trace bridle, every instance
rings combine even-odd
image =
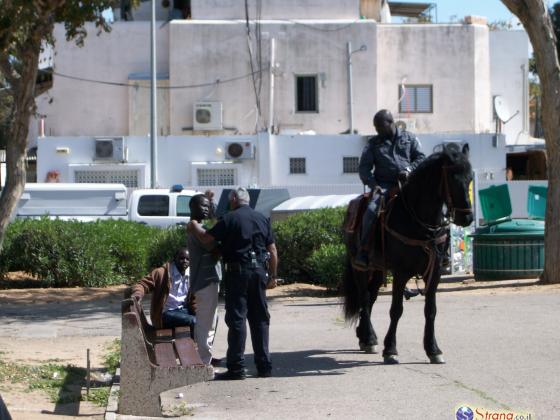
[[[444,199],[449,215],[449,220],[453,221],[455,217],[455,213],[458,212],[468,214],[472,213],[472,208],[460,208],[455,206],[452,199],[449,186],[448,174],[448,170],[458,168],[460,165],[443,165],[442,168],[442,174],[441,179],[440,190],[444,190],[442,192]]]

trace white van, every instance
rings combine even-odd
[[[174,186],[170,189],[143,189],[135,190],[129,195],[126,187],[122,184],[53,183],[28,183],[14,213],[15,218],[38,218],[44,216],[66,220],[92,221],[102,219],[123,219],[158,227],[164,227],[187,224],[190,219],[189,203],[192,196],[200,192],[192,190],[185,190],[179,185]]]
[[[173,225],[186,225],[190,219],[190,211],[189,204],[191,197],[199,192],[192,190],[184,190],[179,186],[174,186],[170,190],[154,189],[141,189],[132,191],[129,202],[129,220],[154,226],[163,227],[167,227]]]

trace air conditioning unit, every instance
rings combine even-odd
[[[226,159],[236,160],[251,159],[255,159],[255,148],[252,142],[245,141],[247,142],[234,142],[226,143],[225,148],[225,153]]]
[[[126,162],[126,151],[125,142],[123,137],[105,137],[101,138],[95,138],[95,149],[94,160],[101,161]]]
[[[193,129],[202,131],[205,130],[222,130],[223,127],[222,122],[222,103],[215,101],[199,101],[194,104],[193,111]]]
[[[400,119],[395,122],[396,126],[400,129],[398,130],[414,131],[416,128],[416,120],[414,119]]]

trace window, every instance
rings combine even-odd
[[[289,162],[290,166],[290,174],[305,174],[306,172],[306,158],[290,158]]]
[[[317,83],[317,75],[309,75],[307,76],[296,76],[296,112],[318,112]]]
[[[229,186],[236,185],[236,172],[235,168],[198,168],[197,171],[198,186]]]
[[[191,196],[185,196],[179,195],[178,197],[177,195],[177,200],[176,207],[177,205],[176,213],[177,211],[177,216],[182,217],[190,217],[190,209],[189,205],[191,198]]]
[[[399,97],[400,101],[399,106],[399,113],[433,113],[433,85],[399,85]]]
[[[343,157],[343,173],[358,173],[359,161],[359,157]]]
[[[76,183],[121,183],[130,188],[138,188],[138,170],[120,170],[116,171],[106,170],[98,170],[94,171],[82,170],[76,170],[74,173],[74,179]]]
[[[169,196],[165,195],[145,195],[140,197],[138,205],[138,214],[142,216],[169,216]]]

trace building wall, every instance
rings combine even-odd
[[[71,42],[66,42],[64,28],[60,25],[55,25],[56,48],[54,86],[51,90],[37,99],[38,113],[45,115],[46,136],[120,135],[129,135],[129,96],[128,87],[103,84],[71,79],[59,76],[60,74],[89,80],[127,84],[129,74],[149,71],[150,53],[150,37],[149,22],[115,22],[110,33],[96,35],[97,31],[93,24],[86,24],[88,36],[82,49]],[[158,25],[157,41],[158,53],[158,72],[169,72],[169,63],[168,26]],[[33,121],[31,125],[36,132],[37,121]]]
[[[270,46],[272,37],[276,42],[276,61],[274,99],[274,126],[281,131],[289,130],[296,131],[312,130],[319,133],[339,133],[349,129],[348,104],[348,88],[347,41],[356,46],[366,45],[368,51],[353,55],[353,77],[357,84],[354,94],[356,127],[366,131],[371,127],[370,116],[376,106],[376,54],[375,25],[374,21],[344,22],[316,24],[312,27],[291,22],[263,22],[262,64],[264,68],[260,99],[262,115],[258,128],[267,127],[269,118],[269,76],[267,71],[270,60]],[[244,22],[229,22],[173,21],[170,25],[170,46],[173,53],[170,59],[170,85],[175,86],[190,86],[220,80],[214,85],[191,89],[173,89],[170,93],[171,119],[171,133],[175,135],[185,134],[184,127],[192,127],[192,104],[198,100],[214,100],[223,102],[224,126],[232,132],[249,133],[256,131],[257,109],[247,44],[246,29]],[[297,113],[295,109],[296,75],[305,75],[318,74],[319,82],[318,95],[319,113]],[[258,69],[255,47],[253,54],[255,69]],[[231,77],[238,79],[230,82]]]
[[[262,21],[261,64],[262,80],[256,79],[256,90],[260,89],[261,118],[257,120],[255,89],[251,75],[245,23],[241,21],[195,21],[175,20],[164,26],[158,24],[158,73],[169,74],[169,91],[159,90],[159,135],[180,136],[193,133],[193,104],[199,100],[222,101],[224,130],[213,134],[253,134],[269,126],[269,68],[271,39],[276,42],[273,114],[274,133],[289,134],[307,131],[323,134],[337,134],[349,131],[348,42],[352,48],[352,80],[354,128],[361,134],[372,133],[372,115],[381,108],[388,108],[400,119],[415,123],[409,128],[416,133],[493,132],[491,101],[493,94],[505,92],[513,103],[523,104],[522,77],[517,64],[508,65],[506,73],[490,72],[488,31],[485,25],[394,25],[376,24],[373,20],[302,22]],[[149,22],[116,22],[111,33],[96,36],[92,27],[83,49],[65,42],[62,27],[56,26],[57,48],[53,89],[38,99],[38,113],[46,116],[46,136],[110,135],[145,135],[149,130],[149,92],[146,81],[128,80],[132,73],[149,74]],[[404,80],[405,84],[433,84],[433,114],[398,114],[399,86]],[[318,113],[295,112],[296,75],[318,75]],[[528,38],[509,32],[493,43],[492,51],[500,51],[504,57],[518,45],[523,52]],[[509,138],[519,132],[515,117],[506,127]],[[252,58],[256,70],[258,52],[252,24]],[[145,85],[141,88],[101,84],[86,80]],[[515,63],[526,62],[517,50]],[[33,137],[37,132],[37,121],[31,123]],[[87,80],[66,79],[57,74],[67,75]]]
[[[354,19],[359,19],[359,12],[360,0],[284,0],[280,2],[276,1],[262,1],[261,14],[261,19]],[[193,19],[214,20],[221,20],[238,19],[245,20],[245,9],[242,2],[235,0],[191,0],[192,15]],[[248,0],[248,6],[250,19],[254,19],[257,13],[256,0]]]
[[[467,131],[484,132],[490,128],[490,115],[484,115],[488,110],[487,104],[491,95],[489,81],[484,81],[489,75],[488,49],[486,44],[488,33],[484,26],[455,24],[445,25],[394,25],[378,25],[378,71],[379,107],[392,110],[396,118],[413,121],[414,130],[418,132],[463,132]],[[433,85],[433,113],[398,114],[399,86],[404,81],[405,85],[426,84]]]
[[[526,138],[523,134],[529,132],[528,91],[528,60],[529,40],[525,31],[491,31],[489,39],[491,63],[491,73],[492,95],[500,95],[506,102],[511,115],[519,113],[508,122],[502,126],[502,131],[506,136],[508,144],[524,144]]]
[[[356,135],[272,135],[261,133],[255,136],[163,136],[158,138],[158,184],[162,187],[169,187],[174,184],[180,183],[186,186],[195,186],[199,184],[196,174],[198,168],[233,168],[236,173],[235,184],[248,186],[361,185],[357,173],[343,173],[343,157],[359,157],[367,141],[367,137]],[[48,171],[57,170],[60,174],[60,182],[75,182],[74,175],[75,170],[106,171],[139,170],[139,187],[150,186],[150,137],[126,137],[125,142],[128,149],[126,164],[95,161],[95,137],[46,137],[39,140],[38,147],[37,175],[40,182],[45,181]],[[423,151],[427,155],[432,153],[436,145],[450,141],[468,143],[471,151],[471,163],[478,174],[486,179],[505,179],[505,144],[502,136],[494,148],[492,134],[457,133],[453,134],[423,135],[419,136]],[[256,153],[253,159],[232,162],[225,154],[229,142],[249,142],[255,147]],[[304,174],[290,174],[290,158],[306,158],[306,170]]]

